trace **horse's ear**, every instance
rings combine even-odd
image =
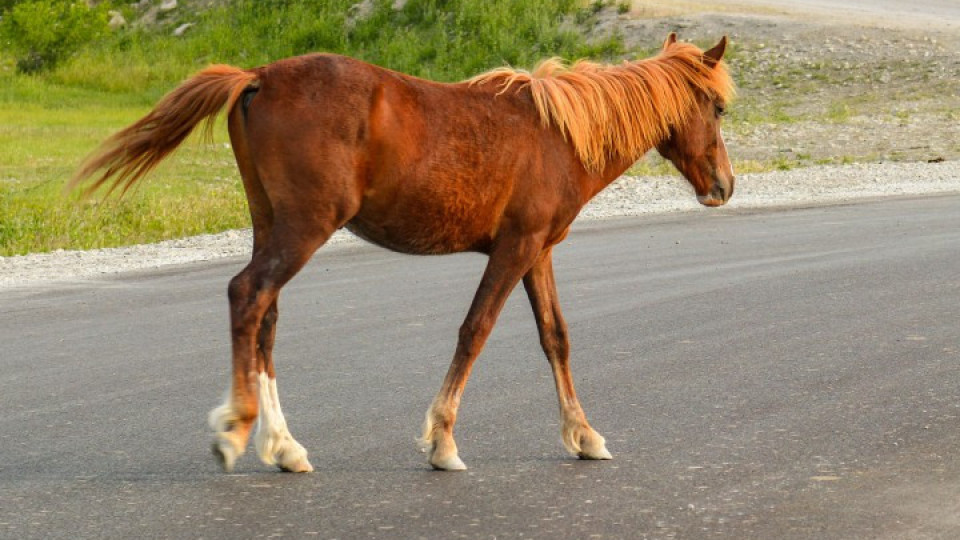
[[[704,60],[707,65],[714,68],[723,58],[728,41],[727,36],[723,36],[718,44],[704,53]]]
[[[676,32],[671,32],[667,37],[663,44],[662,50],[667,50],[671,46],[677,42],[677,36]]]

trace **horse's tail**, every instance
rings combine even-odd
[[[108,194],[119,188],[124,193],[181,144],[199,123],[206,120],[205,135],[210,137],[216,116],[225,107],[230,111],[244,90],[257,85],[258,77],[256,72],[225,65],[212,65],[193,76],[163,98],[146,116],[107,139],[88,157],[68,183],[68,189],[72,189],[100,171],[104,171],[83,191],[86,196],[108,183]]]

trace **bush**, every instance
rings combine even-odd
[[[409,74],[444,81],[462,80],[485,70],[506,64],[527,68],[548,57],[612,59],[623,53],[622,41],[617,35],[598,42],[586,42],[574,22],[582,12],[592,13],[590,5],[578,0],[408,0],[401,7],[392,0],[375,0],[361,17],[351,8],[359,0],[326,0],[320,3],[291,0],[233,0],[214,3],[211,8],[193,11],[189,20],[197,25],[183,37],[172,36],[169,27],[143,26],[109,33],[74,54],[44,78],[67,86],[121,93],[133,93],[156,99],[187,76],[211,63],[227,63],[249,68],[279,59],[308,52],[332,52],[345,54]],[[122,0],[111,2],[117,8]]]
[[[95,7],[89,7],[85,1],[55,0],[33,0],[15,4],[4,13],[0,25],[0,36],[15,56],[18,72],[33,73],[50,68],[85,45],[98,39],[108,30],[108,21],[105,3]]]

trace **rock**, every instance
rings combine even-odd
[[[375,4],[374,0],[364,0],[357,3],[348,8],[347,15],[347,19],[348,23],[366,19],[372,14],[375,8]]]
[[[160,10],[156,7],[149,7],[135,22],[135,26],[140,27],[148,27],[156,24],[157,20],[157,15]]]
[[[178,4],[177,0],[164,0],[161,4],[159,8],[161,12],[171,11],[176,8]]]
[[[108,14],[111,17],[108,23],[109,27],[114,30],[127,26],[127,21],[119,11],[109,11]]]
[[[181,37],[190,27],[194,26],[194,23],[184,23],[179,26],[173,31],[173,35],[177,37]]]

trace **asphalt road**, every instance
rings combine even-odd
[[[586,538],[958,538],[960,532],[960,195],[789,210],[723,210],[585,224],[556,253],[559,288],[571,330],[578,390],[593,425],[606,436],[614,461],[582,462],[564,455],[553,388],[521,287],[511,298],[467,388],[456,433],[467,473],[432,472],[414,444],[422,416],[439,385],[485,259],[479,255],[410,258],[367,246],[322,251],[284,293],[277,350],[281,398],[293,432],[311,453],[316,474],[287,475],[260,464],[250,452],[238,462],[237,474],[223,475],[210,455],[205,415],[221,398],[229,375],[225,283],[244,263],[234,260],[43,289],[0,292],[0,538]]]
[[[960,28],[960,3],[954,0],[768,0],[737,0],[735,3],[743,7],[751,5],[777,8],[796,14],[803,14],[827,18],[834,22],[849,24],[861,24],[924,29],[954,30]]]

